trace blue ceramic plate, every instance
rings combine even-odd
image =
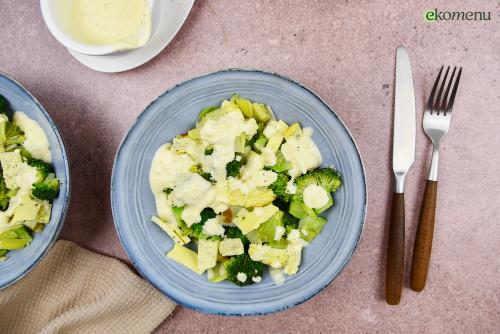
[[[120,239],[128,255],[141,274],[166,295],[178,303],[202,312],[226,315],[256,315],[279,311],[298,304],[312,297],[326,287],[340,272],[348,262],[355,249],[363,228],[366,206],[365,176],[359,152],[351,135],[339,117],[315,94],[298,83],[277,75],[258,71],[228,70],[201,76],[182,83],[167,91],[147,107],[125,137],[116,156],[112,177],[111,192],[113,215]],[[148,179],[152,158],[158,147],[194,126],[199,112],[204,107],[220,104],[222,100],[230,98],[236,92],[247,98],[271,105],[276,117],[290,123],[298,120],[304,126],[313,127],[315,131],[313,137],[323,155],[324,165],[333,165],[343,174],[344,184],[335,195],[336,205],[325,214],[329,222],[319,236],[304,250],[299,273],[288,278],[284,285],[276,287],[267,273],[261,283],[241,288],[227,281],[217,284],[208,282],[206,275],[200,276],[165,257],[165,253],[171,249],[173,242],[159,227],[149,221],[156,212],[154,197],[150,190]]]
[[[67,155],[62,138],[57,127],[49,115],[36,99],[23,87],[13,79],[5,75],[0,73],[0,94],[4,96],[8,101],[12,111],[23,111],[31,118],[38,122],[45,132],[48,138],[51,150],[55,171],[61,182],[60,194],[53,204],[52,212],[50,221],[41,233],[35,233],[33,242],[27,247],[21,250],[15,251],[11,251],[7,254],[8,260],[4,262],[0,262],[0,289],[6,287],[20,279],[36,266],[46,253],[50,247],[55,241],[62,227],[66,214],[69,203],[70,193],[70,175]]]

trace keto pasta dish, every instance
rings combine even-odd
[[[299,271],[302,250],[320,234],[327,221],[320,215],[334,205],[333,193],[341,187],[342,182],[340,173],[332,167],[322,166],[322,155],[312,137],[313,129],[301,127],[299,123],[288,124],[275,118],[269,106],[234,95],[230,100],[223,101],[221,105],[203,109],[194,128],[159,147],[152,161],[150,172],[150,186],[155,198],[157,214],[151,218],[174,241],[174,247],[166,254],[167,258],[180,264],[201,275],[206,272],[208,281],[217,283],[227,279],[241,287],[260,282],[267,268],[272,279],[278,285],[283,284],[287,275],[294,275]]]

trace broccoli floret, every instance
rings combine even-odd
[[[268,188],[272,190],[276,196],[284,202],[289,202],[292,196],[286,192],[287,184],[289,182],[290,178],[286,173],[282,172],[283,173],[277,173],[278,175],[276,181],[271,184]]]
[[[215,218],[216,216],[216,214],[212,208],[205,208],[200,212],[201,219],[200,223],[204,223],[209,219]]]
[[[7,210],[8,206],[9,206],[10,198],[14,196],[17,192],[17,189],[15,190],[8,189],[6,185],[5,180],[1,174],[0,172],[0,210],[4,211]]]
[[[38,159],[31,159],[28,164],[33,167],[36,168],[38,176],[38,180],[44,180],[48,175],[48,174],[52,172],[52,169],[50,165],[43,161]]]
[[[296,178],[295,181],[297,188],[296,194],[300,196],[302,195],[305,188],[311,184],[315,184],[324,188],[328,192],[333,192],[337,191],[340,186],[342,182],[340,173],[332,168],[319,168],[309,172]]]
[[[190,227],[191,231],[191,236],[192,236],[199,239],[206,239],[219,240],[221,236],[208,236],[203,233],[203,226],[208,219],[216,218],[216,214],[212,208],[204,208],[201,212],[200,214],[201,218],[200,222],[194,224]]]
[[[250,241],[248,239],[241,231],[238,227],[231,226],[225,228],[225,234],[227,237],[228,238],[233,238],[233,239],[237,238],[241,239],[242,242],[245,248],[250,244]]]
[[[282,220],[285,227],[285,229],[292,230],[290,229],[295,229],[297,228],[299,223],[299,219],[295,217],[288,212],[285,212]]]
[[[200,165],[193,165],[190,169],[191,172],[196,173],[203,177],[206,180],[210,182],[214,181],[213,180],[212,177],[210,173],[207,173],[203,171]]]
[[[229,280],[237,285],[242,286],[253,284],[254,282],[251,278],[258,277],[262,277],[265,266],[264,264],[259,262],[253,261],[247,253],[243,253],[243,254],[230,258],[225,264]],[[242,273],[246,275],[246,280],[242,282],[238,279],[238,273]]]
[[[239,161],[235,159],[236,160],[230,161],[232,162],[227,163],[226,168],[226,172],[227,176],[235,177],[239,175],[241,166],[241,161]]]
[[[25,140],[25,135],[23,131],[16,125],[12,123],[8,122],[6,123],[5,132],[5,139],[6,137],[5,146],[7,151],[10,151],[23,144]]]
[[[2,114],[6,114],[9,108],[9,104],[6,98],[2,95],[0,95],[0,113]]]
[[[54,174],[50,173],[43,181],[37,182],[33,184],[32,194],[39,199],[44,200],[51,201],[57,197],[59,193],[60,186],[59,181]]]
[[[214,150],[214,148],[212,147],[207,147],[206,149],[205,147],[204,154],[207,155],[212,155],[212,154]]]
[[[278,197],[271,203],[275,206],[279,208],[279,210],[283,211],[284,212],[288,212],[289,207],[289,203],[283,201],[281,198]]]

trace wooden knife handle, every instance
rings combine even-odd
[[[423,290],[425,286],[429,268],[431,253],[434,228],[437,190],[437,181],[426,180],[426,182],[417,230],[414,244],[413,255],[411,270],[411,277],[410,286],[412,290],[419,292]]]
[[[403,193],[394,193],[392,200],[392,208],[390,221],[388,247],[387,254],[385,293],[386,300],[388,304],[395,305],[399,304],[401,296],[403,284],[404,257],[405,239],[405,230],[404,195]]]

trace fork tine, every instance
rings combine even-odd
[[[447,108],[446,106],[448,102],[448,95],[450,91],[451,85],[452,85],[456,70],[456,67],[454,67],[444,94],[442,100],[440,110],[444,110],[446,114]]]
[[[434,102],[434,98],[438,83],[444,67],[444,64],[440,69],[440,70],[433,86],[427,105],[427,109],[431,111],[432,114],[432,111]]]
[[[450,99],[448,104],[447,107],[446,111],[449,112],[451,111],[454,103],[455,98],[457,91],[458,86],[461,76],[462,71],[462,67],[460,67],[455,83],[453,89],[451,93]]]
[[[435,111],[436,109],[439,115],[440,110],[440,106],[442,94],[446,81],[449,71],[450,67],[449,65],[446,70],[445,74],[439,89],[438,94],[434,103],[434,106],[433,108]]]

